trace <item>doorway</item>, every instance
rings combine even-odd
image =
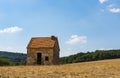
[[[41,53],[37,53],[37,64],[41,64],[42,56],[42,54]]]

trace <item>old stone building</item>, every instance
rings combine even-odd
[[[35,37],[31,39],[27,47],[27,65],[50,65],[55,64],[53,65],[58,64],[59,64],[59,54],[60,48],[59,47],[58,38],[54,36],[50,36],[52,37]]]

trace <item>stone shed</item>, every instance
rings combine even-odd
[[[52,37],[37,37],[31,38],[31,39],[27,47],[27,65],[54,65],[59,64],[59,54],[60,48],[59,47],[58,38],[54,36],[50,36]]]

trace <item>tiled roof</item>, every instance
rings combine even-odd
[[[56,39],[52,39],[52,37],[35,37],[31,39],[29,44],[28,44],[27,48],[50,48],[54,47],[55,43],[57,39],[55,36],[54,38],[56,38]]]

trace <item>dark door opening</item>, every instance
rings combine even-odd
[[[49,61],[49,60],[48,56],[45,56],[45,61]]]
[[[42,54],[41,53],[37,53],[37,64],[41,64],[42,56]]]

